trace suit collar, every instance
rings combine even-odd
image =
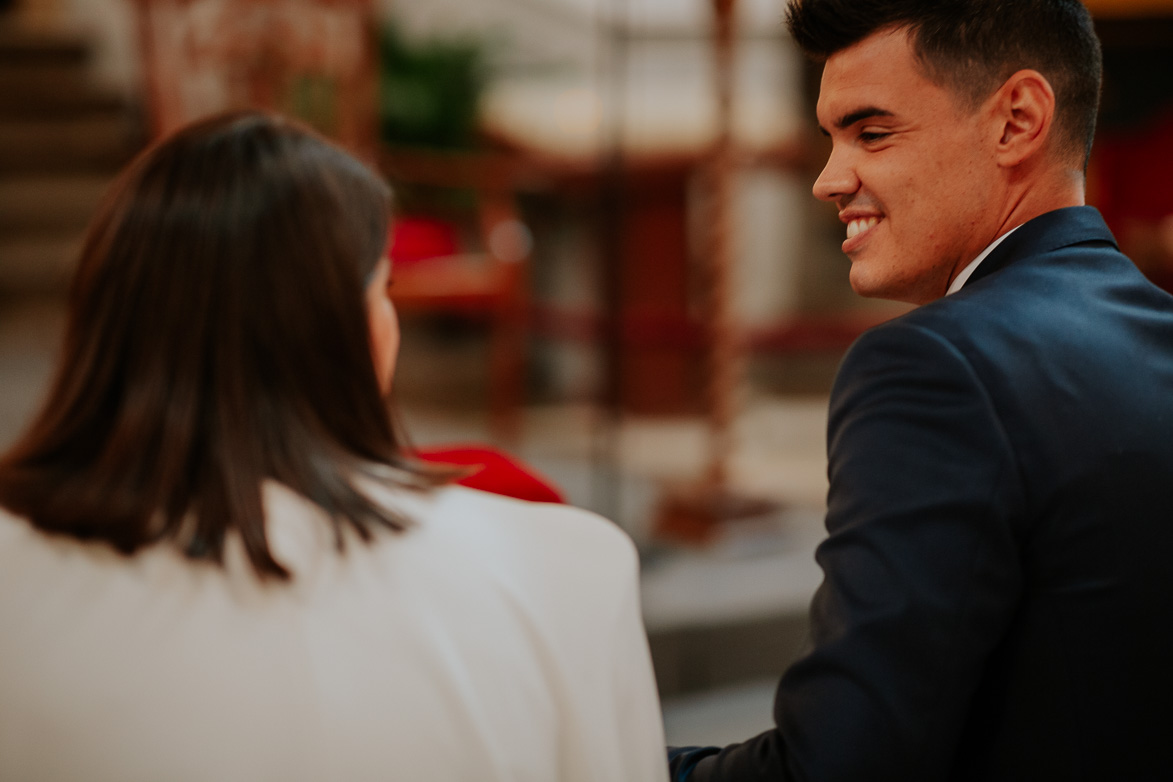
[[[1048,212],[1023,224],[992,251],[973,273],[962,289],[1004,268],[1016,259],[1045,253],[1064,247],[1087,242],[1106,242],[1118,248],[1115,240],[1099,212],[1095,208],[1087,206],[1075,206]]]

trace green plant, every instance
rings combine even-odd
[[[397,24],[389,24],[383,28],[380,38],[380,124],[382,140],[387,143],[452,149],[469,148],[474,142],[479,102],[486,80],[484,46],[475,40],[466,38],[414,40],[405,35]]]

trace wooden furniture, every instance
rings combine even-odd
[[[151,131],[157,137],[202,116],[236,108],[264,108],[300,118],[382,170],[396,187],[422,186],[468,192],[473,195],[472,236],[458,251],[395,268],[391,295],[405,318],[421,312],[459,312],[487,319],[492,329],[489,362],[491,427],[499,443],[515,441],[525,372],[526,269],[529,253],[529,233],[516,217],[508,172],[487,159],[470,154],[449,154],[423,150],[381,150],[378,138],[377,91],[379,74],[374,0],[135,0]]]
[[[532,242],[528,228],[519,219],[515,205],[514,192],[518,168],[514,159],[475,153],[383,147],[378,163],[393,185],[405,190],[420,188],[457,197],[439,200],[463,201],[467,208],[424,211],[407,201],[399,220],[438,219],[451,221],[460,238],[439,255],[396,263],[394,243],[391,295],[401,317],[438,312],[459,313],[486,321],[491,335],[488,359],[490,428],[494,440],[503,444],[515,444],[519,436],[519,412],[524,398],[529,314],[528,271]]]
[[[199,117],[226,110],[251,107],[267,108],[300,118],[365,159],[374,160],[377,143],[375,16],[373,0],[135,0],[151,133],[157,137]]]
[[[1096,18],[1151,17],[1168,15],[1173,11],[1168,0],[1084,0],[1084,3]]]
[[[1160,9],[1125,3],[1088,3],[1096,18],[1097,32],[1103,44],[1104,81],[1097,135],[1088,171],[1088,202],[1100,210],[1123,250],[1150,279],[1167,290],[1173,290],[1173,198],[1167,184],[1173,176],[1173,160],[1167,152],[1173,140],[1173,87],[1164,76],[1173,68],[1173,8],[1167,3]]]

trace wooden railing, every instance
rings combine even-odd
[[[377,141],[376,98],[377,76],[375,15],[372,0],[135,0],[150,126],[156,137],[203,115],[239,108],[265,108],[297,116],[367,160],[375,160]]]

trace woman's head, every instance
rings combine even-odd
[[[131,372],[155,373],[161,361],[180,373],[223,369],[220,380],[292,395],[331,395],[332,374],[362,387],[371,377],[366,351],[363,288],[385,252],[390,194],[385,184],[360,162],[297,124],[266,114],[246,113],[214,118],[189,126],[145,153],[124,175],[95,219],[76,275],[72,302],[74,319],[85,323],[89,345],[107,355],[115,344]],[[331,404],[313,405],[328,416]]]
[[[190,554],[218,559],[226,530],[239,528],[254,565],[262,572],[283,573],[265,544],[258,484],[268,477],[284,482],[367,534],[369,521],[398,524],[351,487],[353,471],[371,463],[400,464],[397,445],[382,397],[389,381],[398,334],[385,290],[389,189],[366,166],[296,123],[263,113],[242,113],[213,118],[187,127],[143,153],[118,180],[91,225],[75,277],[61,367],[44,411],[21,443],[0,464],[0,502],[28,516],[42,529],[104,539],[129,552],[159,537],[181,537]],[[64,490],[48,491],[50,481],[59,481]]]

